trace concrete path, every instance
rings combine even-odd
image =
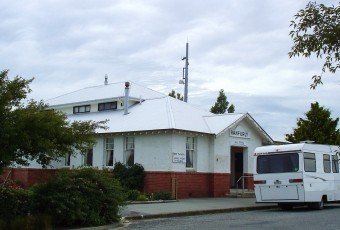
[[[182,199],[174,202],[152,203],[133,204],[129,204],[122,210],[121,215],[126,219],[133,219],[154,218],[180,216],[213,213],[227,212],[247,210],[264,209],[275,207],[277,205],[271,204],[257,204],[255,198],[192,198],[190,199]]]

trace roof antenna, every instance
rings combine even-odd
[[[104,85],[108,85],[108,78],[107,74],[105,74],[105,78]]]

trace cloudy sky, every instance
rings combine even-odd
[[[325,73],[322,85],[315,90],[310,90],[311,76],[321,73],[322,61],[315,58],[289,58],[287,54],[292,46],[289,24],[297,10],[304,8],[308,1],[284,0],[211,0],[207,1],[199,0],[192,1],[174,0],[100,0],[96,1],[82,0],[53,0],[7,1],[1,0],[0,5],[0,70],[10,69],[9,77],[13,78],[17,75],[27,78],[36,77],[31,86],[33,91],[30,97],[36,100],[46,100],[65,93],[89,86],[103,84],[106,73],[110,83],[128,80],[167,94],[173,89],[183,94],[184,87],[178,83],[182,76],[182,69],[185,63],[181,60],[185,53],[185,44],[189,41],[189,102],[208,111],[217,99],[219,89],[224,89],[230,103],[234,104],[237,112],[249,112],[274,140],[283,140],[286,133],[291,133],[296,124],[296,119],[303,116],[310,108],[310,103],[317,101],[323,106],[331,110],[333,118],[340,116],[340,77]],[[327,4],[339,4],[335,0],[321,1]]]

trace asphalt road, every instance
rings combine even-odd
[[[316,229],[329,230],[340,229],[340,204],[327,204],[323,210],[318,211],[309,209],[304,207],[296,208],[290,211],[283,211],[279,209],[264,210],[230,213],[217,214],[170,218],[132,221],[132,222],[121,229],[127,230],[140,229],[157,230],[161,229],[168,230],[180,229],[191,230],[207,230],[236,229],[249,230],[258,229],[265,230],[282,229],[289,230],[293,229],[304,230],[312,230]]]

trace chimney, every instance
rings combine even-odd
[[[104,85],[108,85],[108,78],[107,74],[105,74],[105,78]]]
[[[124,106],[124,115],[127,115],[128,113],[128,104],[129,94],[129,90],[130,82],[125,82],[125,91]]]

